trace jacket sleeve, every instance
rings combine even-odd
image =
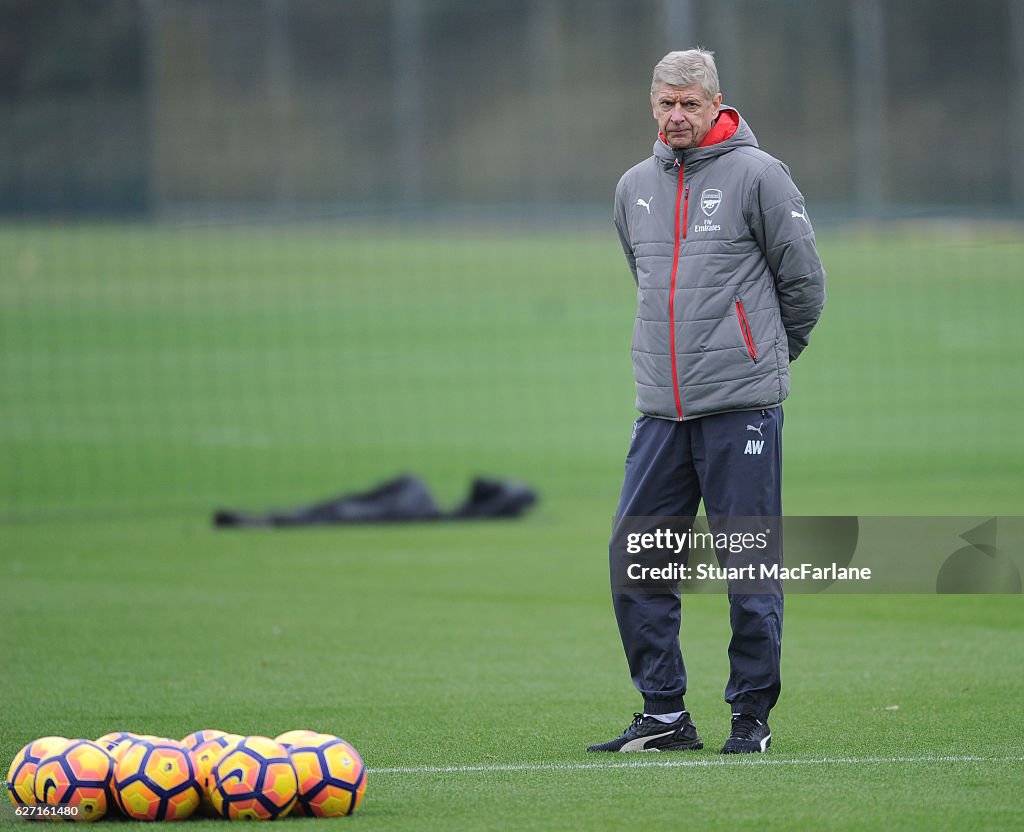
[[[751,225],[754,235],[765,256],[775,284],[783,324],[787,334],[790,361],[794,361],[808,344],[811,331],[819,318],[825,302],[825,274],[816,248],[815,237],[805,206],[803,197],[791,179],[788,169],[781,163],[775,163],[767,168],[759,177],[752,193]]]
[[[627,225],[624,186],[624,176],[616,187],[613,218],[625,256],[635,282],[638,284],[638,279],[635,256],[631,244]]]

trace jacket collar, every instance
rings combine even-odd
[[[738,111],[734,108],[722,105],[719,115],[705,139],[698,147],[681,150],[674,150],[667,145],[660,134],[654,145],[653,153],[666,169],[672,169],[681,164],[689,167],[696,166],[738,147],[747,146],[757,147],[757,141],[749,127]]]

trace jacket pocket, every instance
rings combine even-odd
[[[747,352],[752,361],[756,362],[758,357],[756,346],[743,305],[742,301],[737,294],[734,298],[736,315]]]

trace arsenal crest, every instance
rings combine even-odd
[[[717,210],[722,200],[722,191],[718,189],[704,189],[701,194],[701,208],[706,216],[711,217]]]

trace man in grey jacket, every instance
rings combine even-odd
[[[652,156],[625,172],[616,188],[614,220],[627,261],[638,287],[632,350],[639,418],[635,423],[611,545],[613,604],[632,680],[644,699],[643,709],[619,738],[589,747],[589,751],[684,750],[704,747],[683,700],[687,680],[679,642],[680,593],[674,584],[668,592],[637,592],[623,588],[615,545],[634,518],[695,517],[701,498],[713,527],[724,518],[781,518],[781,405],[790,389],[790,364],[804,350],[824,304],[824,275],[804,201],[784,164],[759,149],[754,135],[736,110],[723,105],[713,54],[696,49],[667,54],[654,69],[650,102],[660,131]],[[730,674],[724,695],[732,710],[731,732],[721,753],[763,752],[772,740],[767,718],[779,695],[783,602],[780,584],[764,592],[742,592],[730,584]]]

